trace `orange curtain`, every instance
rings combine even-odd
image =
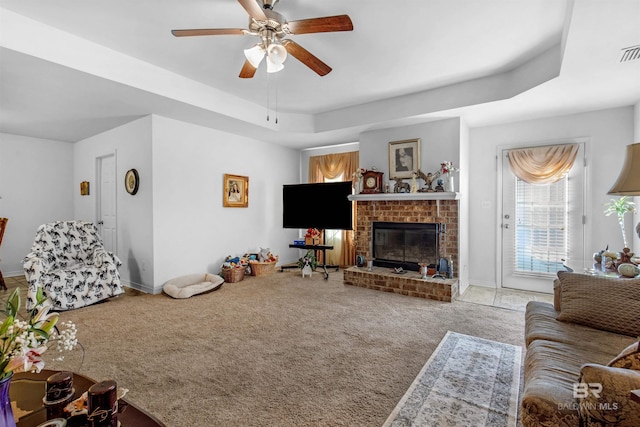
[[[359,152],[349,152],[309,157],[309,183],[320,183],[325,181],[325,179],[331,180],[342,175],[342,181],[352,181],[353,175],[359,167]],[[341,266],[355,265],[355,254],[354,231],[350,230],[341,230],[341,246],[327,254],[327,258],[336,258],[326,264],[337,264]],[[355,230],[356,210],[356,203],[353,203],[353,227]]]
[[[562,145],[545,146],[508,150],[507,155],[511,171],[513,172],[515,176],[530,184],[548,184],[556,182],[563,178],[571,169],[576,158],[579,148],[579,144],[564,144]]]

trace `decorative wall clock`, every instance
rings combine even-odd
[[[128,193],[132,195],[136,194],[139,188],[139,177],[138,173],[136,169],[131,169],[126,172],[125,177],[125,188]]]

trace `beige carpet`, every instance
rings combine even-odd
[[[172,426],[379,426],[383,424],[448,330],[520,346],[523,345],[524,316],[522,312],[461,302],[444,303],[342,285],[342,273],[331,272],[329,281],[324,281],[320,273],[303,279],[296,269],[259,278],[250,277],[239,283],[225,283],[219,291],[177,301],[165,295],[147,295],[131,292],[114,300],[62,314],[61,318],[73,320],[79,328],[78,336],[87,351],[80,372],[97,380],[112,379],[129,390],[128,399]],[[76,363],[69,357],[61,366],[51,363],[46,367],[59,369]]]

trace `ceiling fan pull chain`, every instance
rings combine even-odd
[[[267,72],[267,83],[266,87],[267,93],[267,103],[266,107],[267,111],[267,115],[266,120],[269,121],[269,116],[270,98],[270,92],[269,88],[270,84],[270,76]]]
[[[278,78],[276,73],[275,80],[275,123],[278,124]]]

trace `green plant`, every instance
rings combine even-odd
[[[313,269],[311,270],[315,270],[317,266],[317,260],[316,258],[313,250],[308,250],[306,254],[298,260],[298,267],[303,268],[306,266],[304,265],[308,265]]]
[[[636,212],[635,203],[631,201],[629,196],[623,196],[618,199],[611,199],[610,202],[605,204],[605,210],[604,212],[607,217],[613,214],[617,214],[618,222],[620,226],[623,238],[624,246],[625,248],[629,248],[626,235],[624,221],[624,217],[626,213],[631,213]]]

